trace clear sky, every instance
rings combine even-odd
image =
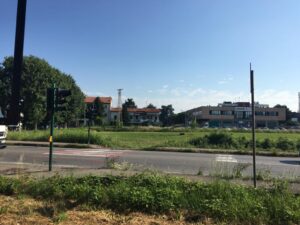
[[[123,88],[123,99],[130,97],[141,107],[151,103],[159,107],[163,104],[172,104],[177,112],[202,105],[213,105],[223,101],[250,101],[249,84],[249,65],[251,61],[255,72],[256,100],[273,106],[278,103],[287,105],[293,110],[298,110],[298,92],[300,88],[300,0],[253,0],[249,1],[233,0],[84,0],[27,0],[27,11],[24,54],[42,57],[55,67],[73,76],[80,87],[88,95],[113,96],[113,105],[117,104],[117,88]],[[17,0],[0,0],[0,59],[13,54]]]

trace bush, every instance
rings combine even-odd
[[[274,147],[274,143],[269,138],[265,138],[260,144],[260,147],[264,149],[270,149]]]
[[[278,139],[276,145],[277,148],[285,151],[288,150],[293,150],[295,149],[295,145],[294,142],[293,142],[286,138],[281,137],[279,138]]]
[[[208,145],[207,138],[205,137],[198,137],[196,138],[195,138],[189,141],[190,144],[197,147],[201,148],[205,148],[209,146]]]
[[[214,132],[206,136],[207,140],[208,140],[208,144],[213,145],[225,147],[227,148],[233,146],[235,142],[231,134],[223,132]]]

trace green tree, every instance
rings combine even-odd
[[[186,117],[185,112],[180,112],[182,113],[178,113],[171,116],[171,123],[174,124],[185,124],[185,121]]]
[[[174,114],[174,110],[172,106],[173,105],[166,105],[168,106],[162,105],[161,108],[160,120],[163,126],[166,126],[171,125],[172,121],[172,117]]]
[[[124,124],[128,125],[129,121],[130,121],[129,117],[128,108],[137,108],[137,107],[133,99],[132,98],[128,98],[122,106],[122,119]]]
[[[102,103],[101,102],[99,97],[96,97],[94,101],[95,114],[95,118],[94,122],[98,125],[103,125],[104,109],[104,107]]]
[[[47,121],[46,102],[46,96],[47,88],[51,87],[54,82],[58,88],[71,89],[72,95],[67,98],[67,111],[56,113],[56,120],[57,124],[64,125],[75,123],[76,119],[83,115],[84,104],[83,100],[84,96],[82,92],[71,75],[68,75],[51,66],[44,60],[34,56],[24,56],[23,67],[21,81],[21,97],[24,101],[22,110],[24,115],[23,123],[28,128],[37,128],[38,126],[45,125]],[[11,93],[11,80],[13,68],[13,57],[6,57],[0,67],[0,92],[1,96],[0,101],[0,107],[6,110],[9,105],[9,101]]]
[[[156,109],[156,106],[155,106],[151,103],[147,105],[146,108],[152,109]]]

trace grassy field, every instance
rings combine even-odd
[[[285,183],[279,182],[275,182],[272,187],[255,189],[251,187],[246,187],[221,181],[217,181],[210,183],[193,182],[180,178],[172,176],[161,175],[154,173],[145,173],[128,177],[124,177],[120,176],[116,177],[110,176],[99,177],[95,176],[75,177],[62,177],[56,176],[41,179],[27,177],[15,178],[0,177],[0,194],[18,197],[20,198],[29,197],[51,203],[44,210],[40,209],[40,211],[59,220],[66,217],[66,211],[76,208],[83,208],[87,211],[94,210],[111,210],[115,212],[128,214],[129,213],[139,212],[153,215],[167,215],[174,219],[181,219],[192,222],[202,222],[208,218],[214,223],[231,224],[246,224],[250,225],[265,224],[300,224],[300,196],[293,194]],[[0,216],[8,210],[1,205]]]
[[[150,131],[145,130],[139,131],[115,131],[93,130],[91,132],[91,144],[95,144],[111,148],[134,149],[156,149],[162,147],[187,148],[202,148],[225,149],[230,149],[249,150],[251,147],[251,133],[243,131],[222,131],[222,132],[211,130],[172,130],[156,130],[158,129]],[[300,133],[282,132],[257,132],[257,148],[266,151],[275,151],[296,152],[300,150]],[[80,128],[82,129],[59,129],[55,130],[54,141],[58,142],[75,143],[88,143],[88,138],[87,129]],[[48,141],[49,133],[48,129],[43,131],[33,131],[9,132],[8,139],[11,140],[38,141]],[[223,134],[221,136],[212,137],[216,134]]]

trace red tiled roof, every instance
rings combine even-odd
[[[120,108],[111,108],[110,111],[113,112],[119,112],[123,110]]]
[[[127,110],[128,112],[143,113],[158,113],[162,110],[159,109],[151,108],[128,108]]]
[[[99,97],[99,102],[105,104],[111,104],[112,98],[110,97]],[[93,103],[95,101],[96,97],[88,96],[87,96],[84,101],[86,103]]]

